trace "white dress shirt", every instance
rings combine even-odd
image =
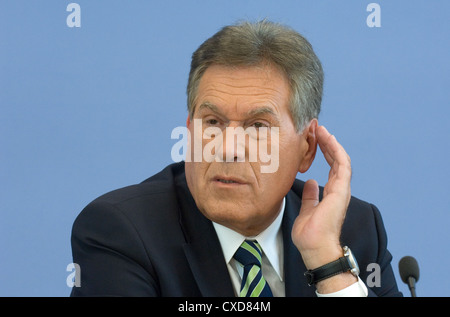
[[[247,237],[229,228],[214,222],[213,224],[219,239],[236,297],[240,292],[241,284],[243,273],[243,267],[237,264],[237,262],[233,257],[235,253],[240,246],[246,239],[253,240],[257,240],[263,250],[262,255],[262,274],[270,287],[274,297],[285,297],[283,242],[281,224],[285,208],[285,198],[284,198],[278,215],[271,225],[258,235],[253,237]],[[359,278],[357,282],[346,288],[335,293],[327,294],[320,294],[316,292],[317,296],[321,297],[330,296],[367,296],[367,288]]]

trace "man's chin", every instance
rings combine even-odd
[[[232,206],[234,207],[219,204],[212,208],[200,208],[200,210],[204,216],[214,222],[229,228],[247,236],[252,236],[247,233],[254,231],[250,227],[249,229],[249,224],[252,224],[252,227],[259,223],[263,216],[258,216],[256,211],[252,213],[252,208],[243,206],[242,207]]]

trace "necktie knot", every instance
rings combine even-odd
[[[261,267],[262,251],[260,245],[255,241],[245,240],[236,252],[234,257],[238,262],[244,266],[252,265],[256,265]]]

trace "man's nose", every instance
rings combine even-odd
[[[223,141],[221,145],[218,149],[217,155],[225,162],[244,162],[246,155],[246,145],[245,147],[246,139],[246,135],[245,131],[242,127],[237,124],[231,124],[226,127],[224,132],[222,133]]]

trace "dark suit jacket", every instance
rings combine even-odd
[[[73,225],[72,240],[73,261],[80,266],[81,285],[72,289],[71,296],[234,296],[231,282],[218,239],[211,221],[198,210],[187,186],[184,170],[184,163],[177,163],[168,166],[162,171],[140,184],[113,191],[94,200],[80,213]],[[387,238],[380,214],[376,207],[352,197],[342,231],[342,243],[350,247],[358,261],[361,271],[360,277],[365,282],[372,270],[366,271],[368,263],[379,263],[381,270],[381,280],[380,287],[369,288],[369,295],[400,295],[390,264],[392,257],[386,248]],[[315,296],[315,288],[307,285],[304,275],[306,269],[300,254],[291,241],[291,227],[300,210],[303,182],[296,180],[287,196],[282,228],[284,243],[284,264],[286,296]]]

